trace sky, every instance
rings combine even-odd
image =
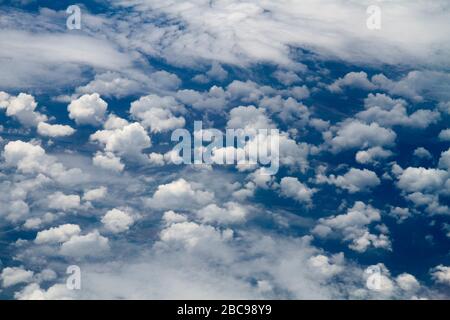
[[[450,89],[450,3],[445,0],[426,1],[386,0],[216,0],[165,1],[153,0],[94,0],[88,1],[0,0],[0,299],[448,299],[450,295]],[[277,169],[269,174],[265,163],[182,163],[174,134],[181,132],[196,141],[199,137],[207,140],[188,153],[204,153],[210,135],[229,129],[243,130],[254,135],[242,145],[218,146],[211,151],[214,160],[230,152],[248,152],[255,144],[276,154]],[[258,141],[265,129],[275,133]],[[75,275],[78,286],[70,286]]]

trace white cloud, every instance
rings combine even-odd
[[[54,125],[43,122],[40,122],[38,125],[37,130],[40,135],[52,137],[57,137],[68,136],[72,135],[75,131],[73,128],[67,125],[62,125],[54,124]]]
[[[347,120],[332,130],[337,132],[334,137],[330,136],[327,138],[328,142],[331,146],[331,150],[336,153],[344,150],[356,148],[361,149],[378,146],[391,146],[395,144],[396,135],[394,131],[382,127],[376,123],[366,124],[356,120]]]
[[[362,150],[357,152],[355,158],[355,160],[359,163],[364,164],[377,163],[378,160],[382,160],[390,157],[394,154],[390,151],[384,149],[380,147],[372,147],[374,148],[370,148],[367,150]]]
[[[443,265],[439,265],[437,266],[431,270],[431,274],[434,280],[438,283],[447,284],[445,285],[450,285],[450,267],[448,267]]]
[[[368,90],[372,90],[377,87],[368,79],[367,73],[360,71],[362,72],[351,72],[347,74],[342,78],[338,79],[330,85],[329,84],[328,88],[331,92],[335,92],[339,93],[343,91],[343,88],[348,87]]]
[[[85,235],[75,235],[61,245],[60,252],[62,255],[76,258],[87,257],[85,256],[93,257],[97,257],[103,255],[110,250],[108,238],[103,236],[96,230],[95,230]]]
[[[15,293],[14,298],[21,300],[70,300],[74,298],[74,292],[67,289],[66,284],[56,284],[50,287],[46,290],[41,288],[38,283],[31,283],[20,291]]]
[[[224,207],[220,207],[215,204],[211,204],[197,211],[197,215],[203,222],[208,223],[215,222],[224,224],[229,223],[244,222],[249,212],[249,208],[238,203],[234,202],[228,202],[224,204]]]
[[[142,150],[151,146],[151,140],[144,128],[137,122],[124,126],[123,128],[112,130],[100,130],[91,135],[90,140],[99,142],[103,145],[106,152],[112,152],[129,159],[138,160],[142,160],[145,158],[142,152]],[[111,167],[119,168],[118,167],[117,163],[110,163],[115,165]],[[103,161],[108,159],[101,158]]]
[[[450,141],[450,129],[446,129],[442,130],[439,134],[439,136],[438,136],[441,141]]]
[[[69,114],[69,118],[73,119],[78,125],[82,125],[87,124],[96,126],[104,122],[105,118],[105,113],[107,109],[107,103],[102,99],[98,93],[94,93],[92,94],[86,94],[75,100],[70,103],[68,107]]]
[[[4,92],[0,92],[0,109],[6,109],[6,114],[7,116],[16,118],[22,125],[29,127],[33,127],[37,126],[39,122],[47,120],[47,117],[36,111],[37,103],[34,97],[28,94],[21,93],[17,96],[11,96]]]
[[[84,195],[83,196],[83,200],[88,201],[92,201],[99,200],[105,197],[107,193],[108,189],[107,188],[103,186],[98,188],[85,191]]]
[[[319,219],[319,223],[315,226],[312,232],[317,236],[326,238],[329,237],[337,237],[342,238],[343,241],[351,241],[348,248],[360,252],[364,252],[370,247],[388,249],[388,251],[391,247],[390,239],[384,234],[375,235],[370,233],[367,227],[373,222],[377,222],[381,220],[381,216],[380,211],[359,201],[354,203],[353,207],[348,209],[347,213],[335,216]]]
[[[399,287],[403,290],[405,291],[412,292],[417,291],[420,287],[420,285],[416,278],[412,275],[407,273],[402,273],[396,277],[396,282]]]
[[[62,243],[68,241],[72,237],[76,235],[80,234],[81,230],[79,226],[74,224],[66,224],[38,232],[34,241],[37,244],[43,244]]]
[[[56,192],[48,196],[48,206],[53,209],[67,211],[77,209],[80,207],[80,200],[81,200],[79,195],[66,195],[61,192]]]
[[[297,201],[301,203],[312,204],[312,195],[318,190],[309,188],[304,184],[300,182],[297,178],[293,177],[283,177],[280,182],[280,191],[281,195],[285,197],[292,198]]]
[[[433,159],[433,157],[431,153],[426,149],[422,147],[419,147],[415,149],[413,155],[416,157],[423,159]]]
[[[332,175],[328,178],[328,182],[333,184],[339,187],[347,190],[351,193],[366,191],[379,185],[381,181],[378,177],[375,172],[366,169],[360,170],[362,169],[351,168],[348,172],[341,176],[337,176]]]
[[[184,106],[177,102],[174,98],[169,96],[163,97],[156,95],[149,95],[140,98],[140,99],[131,103],[130,112],[135,119],[139,120],[144,127],[149,128],[153,132],[163,132],[177,128],[184,127],[185,123],[185,119],[181,116],[178,117],[173,114],[179,114],[185,112]]]
[[[437,169],[428,169],[420,167],[419,168],[411,167],[407,167],[401,174],[398,179],[397,186],[401,189],[408,192],[425,191],[435,191],[440,189],[443,185],[448,177],[448,173],[445,171]]]
[[[189,182],[181,178],[175,181],[165,184],[159,185],[152,198],[147,200],[147,204],[151,207],[159,209],[188,209],[194,207],[202,206],[212,202],[214,198],[214,193],[202,190],[200,186]]]
[[[123,232],[128,230],[130,226],[135,222],[132,216],[126,212],[118,209],[109,210],[102,218],[101,221],[104,225],[107,230],[114,233],[118,233]]]
[[[0,275],[0,279],[2,280],[2,286],[5,288],[16,285],[17,284],[30,282],[32,280],[34,273],[31,271],[26,270],[21,267],[7,267],[2,270],[2,271]]]
[[[108,152],[103,154],[101,153],[96,153],[94,157],[93,158],[93,164],[104,169],[113,171],[118,172],[124,171],[123,170],[125,166],[121,161],[122,160],[118,157],[114,156],[114,154],[110,152]]]

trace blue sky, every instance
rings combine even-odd
[[[450,132],[447,125],[450,115],[449,4],[445,1],[242,1],[146,1],[13,1],[0,2],[0,298],[5,299],[176,299],[180,298],[237,299],[442,299],[450,296]],[[184,127],[193,135],[194,121],[203,121],[203,129],[279,129],[279,170],[274,176],[263,175],[259,166],[176,164],[171,133]],[[81,30],[68,30],[66,7],[77,4],[81,11]],[[80,266],[82,289],[68,290],[66,268],[71,265]],[[366,24],[368,6],[377,5],[381,19],[380,29],[370,30]],[[369,267],[377,267],[379,284],[375,290],[367,286]]]

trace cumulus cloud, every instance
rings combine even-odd
[[[326,218],[321,218],[312,231],[316,235],[323,238],[332,237],[342,238],[343,241],[351,241],[349,248],[359,252],[365,252],[369,247],[388,249],[388,250],[392,247],[388,236],[382,233],[378,234],[378,235],[370,233],[368,227],[373,222],[377,222],[381,220],[381,216],[380,211],[359,201],[354,203],[353,207],[348,209],[347,213]]]
[[[203,222],[208,223],[216,222],[225,224],[228,223],[244,222],[250,210],[247,207],[235,202],[228,202],[224,204],[224,207],[220,207],[215,204],[211,204],[197,211],[197,215]]]
[[[133,224],[134,220],[132,216],[126,212],[118,209],[111,209],[102,217],[101,221],[107,230],[113,233],[118,233],[122,232],[127,231],[132,224]]]
[[[376,173],[370,170],[366,169],[361,170],[356,168],[351,168],[348,172],[341,176],[330,175],[327,181],[332,184],[336,185],[336,186],[347,190],[351,193],[366,191],[379,185],[381,182]]]
[[[291,198],[301,203],[312,204],[312,195],[318,190],[309,188],[304,184],[300,182],[297,178],[291,177],[283,177],[280,182],[280,192],[282,196],[286,197]]]
[[[450,285],[450,267],[448,267],[443,265],[439,265],[437,266],[431,270],[431,274],[433,278],[437,283],[441,283],[446,285]]]
[[[36,111],[37,103],[32,95],[21,93],[16,96],[11,96],[5,92],[0,92],[0,109],[6,109],[6,116],[13,117],[19,121],[23,125],[29,127],[33,127],[37,126],[41,122],[47,120],[47,117]]]
[[[147,200],[147,204],[151,207],[159,209],[187,209],[204,205],[212,202],[214,198],[214,193],[202,189],[202,187],[194,183],[191,183],[182,178],[166,184],[159,185],[152,198]]]
[[[395,132],[390,129],[385,128],[376,123],[366,124],[359,121],[350,119],[333,128],[332,131],[335,132],[334,137],[331,132],[325,133],[325,138],[331,147],[331,151],[335,153],[339,152],[343,150],[358,148],[360,149],[379,146],[379,147],[388,146],[388,147],[394,145],[396,138]]]
[[[108,238],[103,236],[96,230],[95,230],[85,235],[75,235],[61,245],[60,252],[63,256],[78,258],[85,257],[96,257],[101,256],[108,252],[110,248]]]
[[[73,236],[80,234],[81,230],[79,226],[74,224],[65,224],[57,227],[49,228],[51,229],[43,230],[38,232],[34,241],[37,244],[43,244],[62,243],[67,241]]]
[[[107,109],[107,103],[102,99],[98,93],[91,94],[86,94],[75,100],[70,103],[68,107],[69,118],[74,120],[78,125],[83,125],[87,124],[96,126],[104,122],[105,118],[105,113]]]
[[[146,157],[142,154],[142,150],[151,146],[151,140],[142,125],[136,122],[127,125],[121,128],[110,130],[100,130],[91,135],[90,140],[97,141],[104,146],[104,150],[132,160],[142,160]],[[100,156],[97,163],[108,163],[112,166],[106,166],[117,169],[121,167],[115,160],[109,161],[103,157]],[[114,158],[107,155],[106,158]]]
[[[156,95],[150,95],[139,98],[140,99],[131,103],[130,112],[134,118],[138,120],[144,127],[148,128],[153,132],[162,132],[185,126],[185,119],[181,116],[176,116],[173,114],[179,114],[185,112],[184,106],[177,102],[174,98],[169,96],[163,97]]]
[[[62,125],[54,124],[54,125],[43,122],[38,123],[37,131],[38,133],[43,136],[54,137],[61,137],[68,136],[72,135],[75,131],[73,128],[67,125]]]
[[[23,269],[23,267],[5,267],[0,274],[0,278],[2,281],[2,286],[5,288],[16,285],[17,284],[30,282],[32,280],[34,273],[31,271]]]
[[[67,211],[77,209],[79,208],[81,204],[81,200],[79,195],[66,195],[61,192],[56,192],[48,196],[48,206],[53,209]]]

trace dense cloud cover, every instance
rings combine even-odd
[[[268,1],[203,0],[177,1],[138,0],[81,1],[81,30],[67,29],[67,1],[46,4],[30,1],[3,1],[0,7],[0,215],[0,299],[184,298],[392,299],[449,298],[450,286],[450,132],[447,124],[450,117],[450,6],[448,1],[346,1],[342,0]],[[230,128],[256,134],[241,146],[220,146],[211,150],[212,163],[181,164],[172,133],[185,128],[190,139],[207,141]],[[243,154],[257,145],[267,152],[276,140],[279,163],[275,174],[268,174],[268,168],[254,163],[217,164],[232,153]],[[72,265],[80,266],[82,290],[68,289],[66,269]],[[375,4],[381,8],[381,30],[369,30],[367,6]],[[372,273],[376,269],[379,282],[376,290],[367,285]],[[191,151],[194,156],[208,149],[206,143]],[[268,138],[260,130],[276,130],[277,134]],[[203,127],[197,130],[193,121],[202,121]]]

